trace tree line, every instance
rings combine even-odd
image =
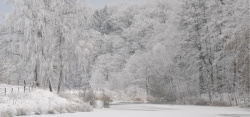
[[[167,0],[162,0],[148,1],[144,3],[131,5],[123,3],[112,5],[108,5],[99,9],[94,9],[83,3],[76,0],[13,0],[12,2],[14,9],[12,13],[4,18],[1,24],[1,68],[0,72],[2,81],[10,79],[23,79],[35,81],[39,87],[50,87],[51,92],[55,88],[59,93],[62,87],[64,89],[100,88],[127,95],[134,98],[144,96],[146,100],[157,103],[187,103],[192,99],[206,99],[210,105],[215,101],[226,102],[231,105],[236,105],[248,102],[250,85],[249,60],[249,0],[212,0],[208,1],[204,0],[179,0],[175,1]]]

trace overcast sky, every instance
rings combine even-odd
[[[11,5],[7,5],[5,4],[5,0],[0,0],[0,15],[2,18],[2,15],[7,13],[11,12],[11,8],[12,9]]]
[[[96,8],[100,8],[106,5],[106,4],[110,4],[120,2],[136,3],[138,3],[143,1],[145,0],[86,0],[92,7]],[[3,15],[10,12],[11,12],[12,7],[11,5],[7,5],[5,4],[5,0],[0,0],[0,16],[1,18]],[[79,0],[82,1],[86,1],[84,0]],[[2,19],[0,18],[0,20]]]

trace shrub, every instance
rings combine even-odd
[[[6,110],[2,110],[0,114],[1,117],[15,117],[15,110],[11,108],[7,108]]]
[[[246,108],[250,108],[250,104],[248,103],[246,104],[244,104],[239,107]]]
[[[53,110],[49,110],[48,109],[47,114],[55,114],[55,111]]]
[[[37,109],[37,110],[34,111],[34,114],[37,115],[41,115],[42,113],[42,111]]]
[[[209,102],[204,99],[196,99],[194,103],[194,105],[209,105]]]
[[[143,102],[143,100],[141,98],[137,97],[134,99],[134,101],[139,102]]]
[[[92,107],[87,104],[80,104],[76,106],[78,108],[76,110],[80,112],[88,112],[92,111]]]
[[[186,104],[195,105],[209,105],[209,102],[206,100],[202,98],[194,98],[190,99],[187,99]]]
[[[223,101],[213,101],[212,104],[212,106],[216,106],[225,107],[229,106],[229,104]]]
[[[68,100],[71,100],[72,98],[71,94],[63,92],[64,93],[60,93],[59,96],[64,98]]]
[[[66,111],[70,113],[79,112],[88,112],[92,111],[92,107],[88,104],[82,103],[78,103],[80,104],[75,104],[67,105],[63,108],[65,109],[61,109],[62,111],[63,114],[65,110]]]
[[[104,93],[102,98],[103,104],[104,109],[105,108],[109,108],[110,97],[105,94]]]
[[[55,106],[54,109],[57,113],[66,113],[65,108],[66,107],[60,106]]]
[[[85,102],[90,104],[91,106],[96,107],[96,97],[93,90],[91,89],[89,90],[85,90],[81,92],[80,91],[80,96],[83,100]]]
[[[158,79],[157,79],[153,81],[149,84],[150,89],[149,87],[149,93],[152,97],[153,95],[153,100],[147,100],[152,103],[167,104],[165,103],[171,104],[175,104],[177,100],[176,91],[175,87],[174,87],[170,84],[166,82],[162,82],[162,80]]]
[[[26,108],[17,108],[16,111],[16,116],[22,116],[29,115],[29,110]]]
[[[20,100],[14,103],[18,103],[14,105],[11,103],[5,103],[11,107],[4,109],[0,108],[0,117],[8,117],[21,116],[35,114],[35,115],[48,114],[64,113],[69,112],[84,112],[88,111],[88,112],[92,110],[91,106],[88,104],[87,104],[80,100],[78,96],[74,96],[78,99],[72,100],[63,98],[53,93],[44,91],[39,89],[37,89],[32,92],[24,94],[17,94],[17,96],[19,99]],[[8,97],[5,98],[9,99],[12,99],[12,96]],[[28,108],[31,106],[32,106],[32,108]],[[73,96],[72,96],[73,98],[75,97]]]

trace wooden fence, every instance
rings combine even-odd
[[[35,86],[33,82],[31,82],[27,85],[25,80],[22,81],[24,83],[21,83],[21,81],[10,81],[9,79],[7,83],[5,83],[1,84],[0,82],[0,96],[4,96],[4,95],[6,96],[7,94],[22,93],[29,92],[33,90]]]

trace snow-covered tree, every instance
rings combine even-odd
[[[86,17],[91,10],[86,7],[81,3],[75,0],[61,0],[57,1],[43,0],[12,0],[14,10],[4,21],[4,30],[8,33],[9,37],[5,39],[3,43],[11,45],[4,48],[6,56],[5,59],[8,61],[5,67],[7,70],[6,77],[11,78],[10,75],[16,79],[22,79],[31,81],[35,81],[37,85],[47,86],[49,84],[57,85],[57,91],[60,92],[60,88],[64,79],[75,78],[83,78],[88,65],[88,61],[87,56],[90,56],[92,45],[89,43],[85,32],[88,27],[87,23],[90,21]],[[72,69],[68,69],[72,66],[79,68],[79,70],[72,73]],[[77,59],[78,59],[77,63],[72,63]]]

